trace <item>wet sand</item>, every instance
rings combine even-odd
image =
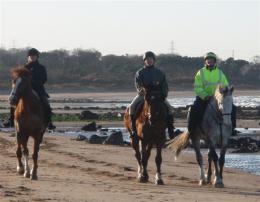
[[[32,181],[16,174],[15,137],[10,137],[10,134],[0,132],[0,201],[82,201],[95,202],[118,201],[131,202],[135,201],[140,202],[161,201],[229,201],[231,202],[248,201],[252,202],[259,201],[260,195],[260,177],[232,169],[224,168],[224,177],[225,189],[213,188],[211,184],[201,187],[198,186],[198,169],[195,160],[195,155],[185,152],[181,155],[177,162],[175,162],[171,151],[166,148],[163,152],[163,162],[162,167],[163,177],[165,182],[165,186],[157,186],[153,184],[155,174],[154,151],[152,153],[148,166],[150,177],[150,181],[146,184],[141,184],[137,182],[136,177],[137,168],[135,159],[133,154],[133,150],[129,147],[124,147],[100,145],[92,145],[87,143],[70,140],[70,138],[46,134],[40,152],[39,158],[38,181]],[[29,149],[31,153],[32,141],[30,140]]]

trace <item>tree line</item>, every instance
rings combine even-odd
[[[48,88],[72,88],[99,89],[130,90],[134,90],[134,76],[136,71],[143,66],[142,55],[124,55],[120,56],[114,55],[102,55],[98,50],[89,50],[75,49],[71,51],[60,49],[41,53],[40,58],[40,62],[47,68],[48,76]],[[204,64],[203,57],[191,57],[169,54],[161,54],[157,56],[156,66],[165,72],[171,90],[185,89],[190,90],[193,88],[193,82],[195,74]],[[218,62],[220,67],[227,76],[229,81],[238,88],[260,89],[260,69],[259,56],[255,56],[253,61],[237,60],[230,58]],[[27,49],[1,49],[0,50],[0,89],[10,89],[10,69],[17,66],[21,66],[26,63]]]

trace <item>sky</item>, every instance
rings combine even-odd
[[[89,49],[95,49],[99,51],[104,55],[111,54],[119,55],[132,54],[142,55],[146,50],[153,50],[156,54],[165,53],[175,53],[184,56],[189,56],[194,57],[203,55],[209,51],[215,52],[220,58],[225,59],[233,56],[237,59],[242,59],[249,60],[256,55],[260,55],[260,0],[247,0],[239,1],[231,0],[227,1],[219,0],[208,0],[200,1],[196,0],[170,1],[108,1],[64,1],[60,0],[52,1],[24,1],[0,0],[0,46],[7,48],[16,48],[35,47],[42,51],[47,51],[57,49],[66,49],[71,50],[76,48]]]

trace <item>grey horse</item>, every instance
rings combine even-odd
[[[212,161],[214,162],[215,172],[214,171],[215,177],[213,183],[214,186],[220,188],[224,187],[222,174],[225,161],[225,155],[228,143],[229,138],[232,132],[232,128],[231,115],[233,100],[232,94],[234,89],[233,86],[223,87],[218,85],[215,91],[214,95],[210,100],[205,112],[202,123],[198,126],[194,132],[190,133],[186,131],[169,142],[167,143],[168,147],[172,149],[175,153],[176,158],[180,153],[187,145],[190,138],[195,149],[196,154],[196,158],[199,165],[200,177],[199,184],[200,186],[211,182],[211,174],[212,176],[211,165]],[[208,155],[208,167],[207,174],[205,177],[203,166],[203,159],[202,155],[200,151],[200,139],[204,139],[207,144],[209,148]],[[219,158],[216,152],[216,148],[219,144],[220,148],[220,156]]]

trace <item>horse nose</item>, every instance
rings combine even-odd
[[[17,104],[17,100],[16,96],[12,94],[13,95],[10,95],[9,99],[9,103],[11,106],[15,106]]]
[[[149,120],[150,125],[151,127],[155,126],[156,120],[155,119],[151,117]]]

